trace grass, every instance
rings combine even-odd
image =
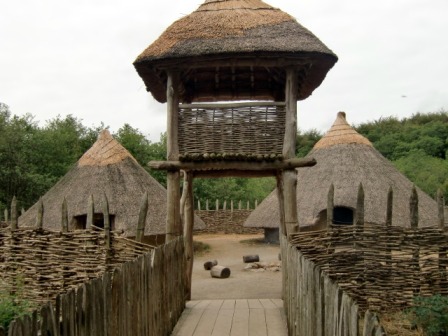
[[[194,255],[197,256],[201,256],[211,251],[211,247],[209,244],[198,241],[193,241],[193,247]]]

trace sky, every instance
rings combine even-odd
[[[158,141],[161,133],[166,130],[166,105],[156,102],[147,91],[132,64],[136,57],[173,22],[197,9],[202,0],[26,0],[14,1],[0,0],[0,102],[7,104],[13,114],[22,115],[30,112],[42,126],[49,119],[70,114],[80,119],[86,127],[99,126],[102,122],[114,132],[127,123],[138,129],[153,141]],[[339,60],[312,96],[298,104],[298,127],[304,131],[312,129],[324,132],[332,125],[338,111],[345,111],[349,122],[354,125],[391,116],[400,118],[408,117],[417,112],[436,112],[448,108],[448,0],[381,0],[371,1],[349,0],[267,0],[266,2],[292,15],[338,55]]]

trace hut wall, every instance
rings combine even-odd
[[[264,236],[265,242],[275,244],[279,244],[279,228],[264,228]]]
[[[261,228],[249,228],[243,227],[243,224],[246,220],[252,210],[233,210],[233,212],[229,210],[196,210],[195,213],[198,216],[203,220],[207,227],[199,232],[206,233],[214,233],[237,234],[256,234],[264,232]]]

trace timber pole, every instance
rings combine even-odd
[[[284,159],[291,159],[295,157],[297,130],[297,110],[298,88],[298,80],[297,71],[293,66],[286,69],[286,86],[285,90],[286,104],[286,110],[285,131],[283,147],[283,155]],[[287,235],[294,233],[299,231],[296,198],[297,174],[294,168],[283,171],[282,176],[284,200],[284,217]]]
[[[191,296],[192,274],[194,257],[193,240],[194,213],[193,188],[193,176],[191,172],[185,172],[184,188],[186,192],[185,205],[183,209],[184,213],[184,235],[185,243],[186,265],[186,282],[187,300],[191,300]]]
[[[179,73],[175,71],[168,71],[167,74],[167,160],[177,161],[179,158],[178,135],[178,121],[179,99],[178,91],[179,85]],[[169,242],[182,234],[182,230],[180,218],[180,177],[179,170],[167,172],[167,209],[166,232],[166,242]]]

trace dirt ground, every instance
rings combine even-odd
[[[240,241],[257,238],[262,238],[262,235],[196,235],[193,240],[206,243],[211,246],[211,250],[203,255],[195,257],[193,268],[192,293],[192,300],[217,299],[281,299],[282,277],[281,271],[277,272],[267,271],[259,271],[255,272],[244,269],[246,265],[243,261],[243,255],[249,255],[258,254],[260,258],[260,262],[273,263],[279,263],[278,256],[280,249],[279,245],[252,243],[243,243]],[[230,268],[231,274],[229,278],[224,279],[212,278],[209,271],[204,270],[203,265],[205,261],[216,259],[220,265]]]

